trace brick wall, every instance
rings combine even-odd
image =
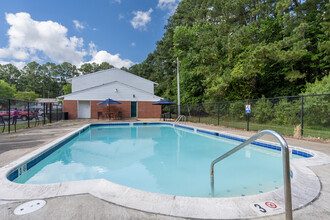
[[[78,101],[76,100],[64,100],[63,103],[63,112],[68,112],[69,114],[69,119],[77,119],[78,117],[78,110],[77,105]]]
[[[161,118],[161,105],[152,105],[153,102],[139,101],[137,104],[137,114],[138,118]],[[122,118],[130,118],[131,110],[131,101],[118,101],[123,104],[113,105],[110,106],[110,110],[112,114],[112,117],[117,118],[118,112],[122,112]],[[63,112],[69,112],[69,119],[78,119],[78,105],[77,107],[78,101],[76,100],[64,100],[63,105]],[[109,106],[103,105],[98,105],[96,104],[104,100],[97,100],[91,101],[91,119],[98,119],[98,112],[102,112],[103,118],[108,118],[104,115],[109,111]]]
[[[138,118],[160,118],[161,116],[161,105],[152,105],[153,102],[139,101],[138,104]]]

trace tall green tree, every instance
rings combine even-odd
[[[13,98],[16,91],[15,87],[14,86],[10,86],[8,83],[3,80],[0,80],[0,98]]]
[[[0,79],[4,80],[6,82],[11,86],[14,85],[17,87],[19,87],[18,84],[18,79],[20,78],[21,74],[21,73],[18,69],[18,68],[11,64],[7,64],[3,65],[0,64]]]
[[[175,13],[170,17],[163,37],[157,44],[157,48],[142,63],[131,67],[130,71],[138,75],[161,82],[156,91],[157,95],[172,99],[176,99],[176,79],[175,58],[179,57],[181,65],[181,87],[183,103],[206,102],[252,98],[269,97],[288,95],[297,95],[305,90],[306,84],[329,75],[329,26],[329,3],[324,0],[308,0],[304,1],[288,0],[273,0],[259,1],[237,0],[232,1],[220,0],[207,1],[203,0],[182,0],[179,4]]]
[[[15,95],[14,93],[14,98],[17,99],[26,101],[31,102],[35,101],[39,96],[40,95],[38,95],[33,92],[24,92],[18,91]]]

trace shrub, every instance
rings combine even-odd
[[[300,113],[301,109],[300,107],[301,103],[300,100],[295,100],[289,101],[286,99],[282,99],[277,103],[279,104],[274,105],[273,111],[274,113],[274,119],[271,121],[273,122],[280,125],[295,125],[299,124],[301,120],[300,117]]]

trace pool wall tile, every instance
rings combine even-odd
[[[137,123],[133,123],[134,126],[139,125],[171,125],[172,127],[172,124],[170,123],[154,122],[149,122],[147,123],[139,122]]]
[[[194,131],[194,128],[186,126],[179,125],[175,124],[175,127],[184,128],[185,129]]]
[[[100,124],[91,124],[90,127],[91,127],[106,126],[104,125],[109,126],[118,126],[119,125],[124,126],[128,126],[131,124],[127,123],[102,123]]]
[[[8,177],[8,180],[12,181],[16,179],[18,176],[18,169],[17,169],[14,171],[9,175],[8,175],[7,179]]]
[[[242,142],[246,141],[246,139],[235,137],[223,134],[222,134],[215,132],[206,131],[201,129],[197,129],[198,132],[206,133],[208,134],[215,135],[220,137],[229,139]],[[251,144],[266,148],[272,149],[274,150],[281,151],[281,147],[269,144],[256,141],[255,141],[251,143]],[[305,152],[296,150],[292,150],[292,154],[298,155],[303,157],[308,158],[312,157],[314,156],[310,154]]]
[[[27,171],[44,159],[57,150],[75,138],[84,132],[89,129],[90,126],[88,126],[83,129],[70,136],[64,140],[56,144],[52,147],[41,154],[34,158],[33,158],[26,163],[26,171]],[[20,168],[16,168],[11,174],[9,174],[7,178],[12,181],[16,179],[19,175],[18,174],[18,169]]]
[[[219,136],[219,133],[215,132],[208,131],[200,129],[197,129],[197,132],[205,133],[217,136]]]

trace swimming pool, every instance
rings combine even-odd
[[[22,177],[35,169],[46,160],[57,154],[75,139],[79,139],[84,142],[93,137],[104,144],[107,140],[97,135],[84,136],[91,130],[101,128],[106,124],[86,124],[86,125],[43,146],[0,168],[0,200],[26,200],[67,196],[87,193],[116,205],[151,213],[180,217],[206,219],[222,219],[253,218],[261,216],[283,213],[285,204],[283,186],[266,192],[254,191],[258,194],[230,197],[219,193],[231,193],[219,187],[222,181],[217,179],[218,172],[226,159],[216,165],[216,181],[215,186],[219,197],[209,198],[209,191],[205,197],[182,196],[170,194],[156,193],[122,185],[105,179],[71,180],[44,184],[30,183],[15,183]],[[306,150],[302,148],[290,146],[294,158],[299,154],[302,158],[289,161],[293,176],[291,180],[293,209],[301,208],[315,199],[319,194],[321,187],[319,179],[308,166],[327,164],[330,160],[328,156],[316,151]],[[142,127],[148,128],[155,127],[174,127],[176,132],[187,136],[193,134],[217,141],[222,138],[225,142],[234,140],[240,143],[248,138],[223,132],[215,131],[189,125],[181,125],[170,123],[140,123],[130,122],[128,123],[110,123],[105,126],[115,128],[123,127],[127,128],[136,127],[135,132],[130,132],[131,137],[140,137],[144,139],[151,139],[155,142],[159,141],[157,137],[149,138],[150,132],[143,132]],[[263,152],[266,148],[273,149],[269,152],[277,157],[280,147],[271,142],[258,140],[250,147],[255,150],[248,149],[250,153],[245,152],[244,156],[253,160],[254,150]],[[180,138],[176,138],[180,148],[175,149],[169,157],[171,163],[184,161],[180,152],[187,152],[191,153],[191,149],[185,151]],[[263,204],[270,201],[276,203],[278,208],[265,213],[255,209],[255,203]],[[137,156],[146,156],[149,151],[153,153],[163,153],[157,145],[151,149]],[[67,171],[62,170],[52,175],[61,175]],[[200,162],[192,166],[200,169]],[[206,176],[209,182],[209,168],[209,164]],[[204,156],[209,151],[204,151],[199,156]],[[159,136],[163,132],[151,132]],[[99,158],[98,162],[102,165],[103,161]],[[27,181],[32,181],[33,178],[26,178]],[[62,159],[59,163],[67,164]],[[101,174],[104,170],[97,168]],[[214,160],[218,155],[212,155]],[[142,164],[148,161],[144,158]],[[123,137],[119,135],[117,141]],[[161,162],[157,168],[161,168]],[[69,158],[69,154],[65,155]]]
[[[150,192],[181,196],[204,197],[211,197],[209,173],[210,164],[216,158],[238,145],[240,141],[228,136],[220,136],[204,130],[197,130],[184,126],[175,127],[171,124],[146,124],[136,123],[131,126],[127,124],[95,125],[89,126],[69,141],[41,160],[32,167],[33,162],[27,163],[27,170],[20,173],[13,181],[17,183],[32,184],[46,184],[94,179],[105,179],[118,184]],[[280,188],[283,184],[282,162],[281,153],[279,147],[256,142],[233,155],[217,165],[216,173],[215,197],[227,197],[253,195],[266,192]],[[292,158],[302,158],[302,155],[293,154]],[[312,155],[304,154],[307,158]]]

